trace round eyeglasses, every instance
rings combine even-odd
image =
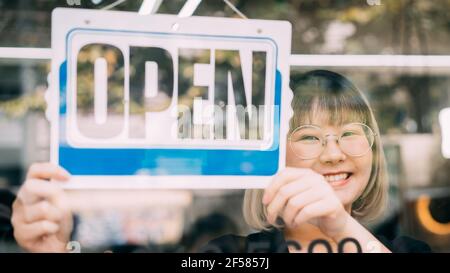
[[[370,127],[362,123],[350,123],[341,127],[338,135],[330,134],[324,134],[324,130],[319,127],[314,125],[303,125],[297,128],[290,134],[288,139],[290,147],[297,156],[302,159],[313,159],[319,157],[322,153],[326,145],[329,138],[333,137],[337,142],[341,150],[346,154],[353,157],[363,156],[365,154],[372,148],[376,135]]]

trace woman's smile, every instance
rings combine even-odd
[[[322,174],[327,182],[334,188],[336,188],[341,187],[345,185],[349,182],[351,177],[353,173],[351,172],[346,172],[340,171],[338,172],[331,172]]]

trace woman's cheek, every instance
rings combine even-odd
[[[355,165],[357,165],[357,169],[359,170],[359,173],[357,177],[358,181],[357,185],[359,186],[358,195],[357,197],[356,195],[356,199],[362,194],[367,186],[369,181],[372,168],[372,161],[373,157],[371,153],[361,158],[356,163],[355,161]]]
[[[301,160],[292,150],[289,146],[290,145],[287,145],[286,150],[286,166],[289,167],[305,168],[309,168],[314,169],[314,164],[318,161],[316,160]]]
[[[290,145],[287,145],[286,150],[286,166],[291,167],[302,167],[301,165],[301,161],[292,150],[289,146]]]

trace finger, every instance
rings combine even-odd
[[[272,182],[265,190],[263,198],[263,204],[266,205],[270,203],[278,191],[283,185],[296,179],[303,175],[304,175],[310,171],[309,169],[291,168],[286,168],[275,176],[272,181]]]
[[[321,217],[327,215],[335,211],[334,206],[333,206],[328,202],[322,202],[318,201],[320,202],[315,202],[309,205],[304,207],[297,215],[294,220],[294,226],[297,226],[310,220],[314,218]]]
[[[23,224],[17,227],[14,231],[16,238],[20,238],[21,241],[25,241],[27,242],[37,240],[43,236],[49,235],[53,235],[59,231],[59,225],[53,222],[44,220],[44,221],[35,222],[30,224],[23,223]]]
[[[267,207],[267,214],[269,223],[274,223],[277,217],[283,209],[287,203],[290,198],[303,192],[307,190],[312,186],[310,182],[306,181],[301,181],[297,180],[282,186],[273,199]]]
[[[40,201],[45,200],[49,201],[55,205],[57,205],[59,197],[63,195],[64,193],[61,187],[58,183],[51,183],[47,181],[39,180],[35,179],[28,180],[24,185],[19,191],[17,197],[26,205],[33,204]]]
[[[26,223],[31,223],[46,220],[54,222],[60,222],[63,214],[61,210],[46,201],[42,201],[32,205],[25,206],[23,211],[24,213],[24,219]]]
[[[283,211],[283,219],[285,224],[289,226],[294,226],[295,224],[294,222],[296,215],[306,207],[316,202],[320,202],[323,198],[323,193],[319,190],[315,189],[311,189],[304,192],[289,199]]]
[[[39,179],[48,180],[53,179],[61,181],[65,181],[69,179],[70,175],[66,170],[61,167],[51,163],[35,163],[30,167],[27,175],[27,179]]]

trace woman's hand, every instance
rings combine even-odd
[[[68,243],[73,226],[72,214],[65,194],[59,182],[49,182],[50,179],[61,181],[67,181],[70,175],[60,167],[47,163],[39,163],[31,166],[28,172],[26,180],[20,189],[13,205],[12,222],[14,229],[14,236],[19,245],[26,250],[32,252],[64,252]]]
[[[266,189],[263,198],[263,202],[267,207],[267,215],[269,223],[274,224],[279,216],[282,218],[286,226],[293,228],[307,222],[316,226],[326,235],[333,238],[343,232],[348,221],[351,217],[345,209],[343,205],[336,195],[333,189],[327,182],[323,176],[310,169],[291,168],[287,168],[277,174],[270,185]]]

